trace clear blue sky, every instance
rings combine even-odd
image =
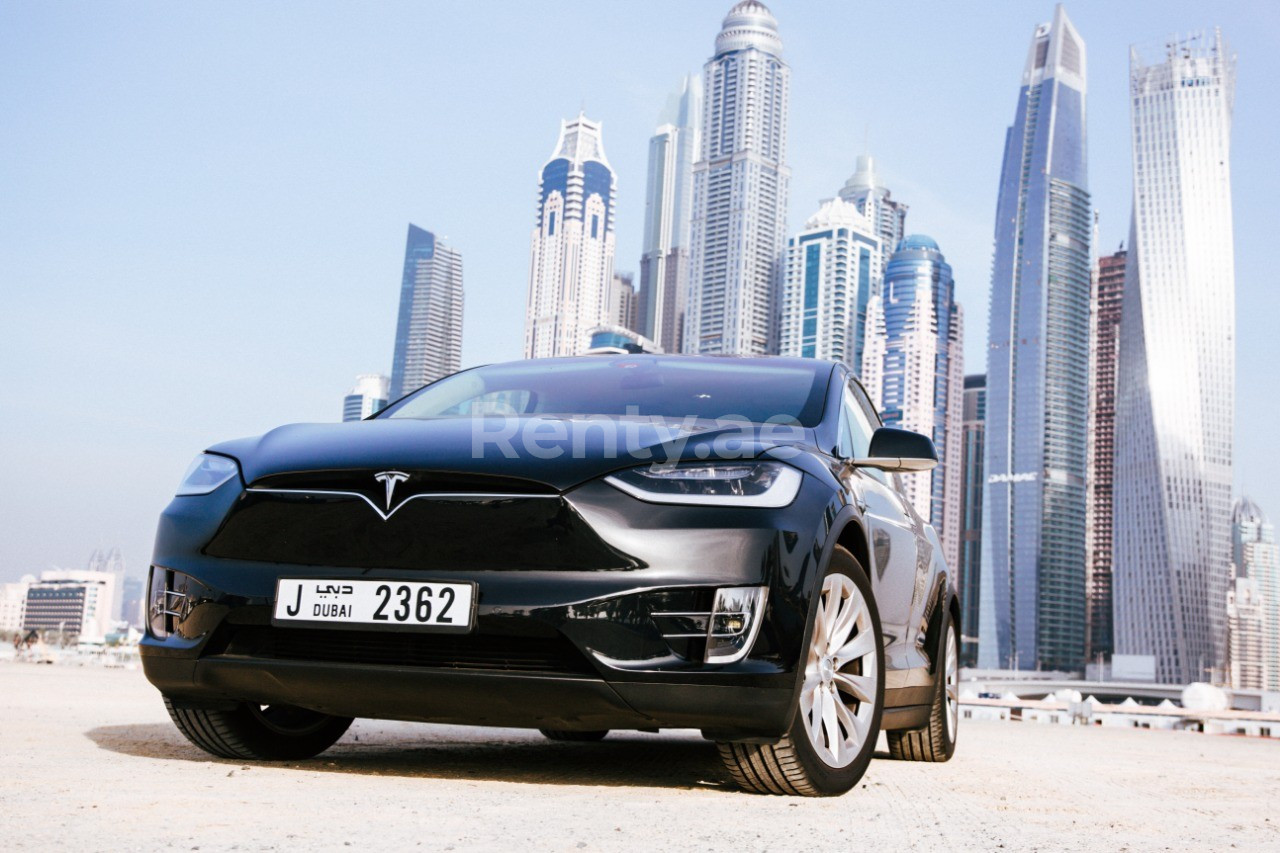
[[[405,231],[410,220],[447,238],[464,253],[466,288],[464,364],[519,357],[537,173],[555,142],[559,121],[581,108],[604,123],[605,149],[618,174],[618,269],[638,268],[647,140],[669,90],[706,60],[729,1],[380,3],[69,3],[4,0],[0,12],[0,360],[4,370],[0,580],[56,565],[81,568],[94,546],[120,544],[134,572],[147,564],[155,520],[192,455],[209,444],[290,422],[339,419],[341,398],[358,372],[389,371]],[[986,304],[999,161],[1032,29],[1052,14],[1052,3],[885,3],[779,0],[773,3],[792,68],[790,143],[792,230],[844,183],[867,137],[895,195],[910,204],[908,228],[936,238],[954,267],[966,319],[968,372],[983,371]],[[1084,0],[1066,4],[1088,47],[1090,185],[1108,252],[1127,235],[1130,204],[1127,78],[1128,46],[1218,23],[1240,55],[1233,156],[1238,292],[1238,479],[1271,515],[1280,515],[1280,465],[1271,435],[1280,419],[1272,382],[1280,366],[1274,223],[1280,180],[1274,153],[1280,129],[1280,6],[1273,3]]]

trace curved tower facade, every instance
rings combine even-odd
[[[776,350],[776,325],[786,232],[785,216],[789,175],[785,162],[789,75],[775,18],[758,0],[743,0],[730,10],[716,39],[714,56],[704,66],[704,106],[700,157],[694,168],[691,275],[683,344],[685,352],[717,354],[765,354]]]
[[[1234,402],[1234,277],[1229,148],[1236,60],[1217,31],[1167,43],[1158,62],[1148,63],[1136,49],[1130,53],[1134,199],[1121,321],[1114,475],[1114,521],[1113,584],[1116,654],[1154,655],[1158,680],[1174,683],[1211,679],[1225,659],[1225,599],[1229,580]]]
[[[1008,128],[997,208],[988,336],[987,406],[981,578],[985,590],[978,664],[985,668],[1054,669],[1076,670],[1082,666],[1085,652],[1085,489],[1089,332],[1091,209],[1087,186],[1085,145],[1086,47],[1060,5],[1051,23],[1037,27],[1028,53],[1013,125]]]
[[[604,153],[600,124],[580,115],[575,120],[563,122],[555,151],[543,168],[540,177],[536,222],[532,235],[524,349],[526,358],[572,355],[582,350],[588,328],[614,321],[610,298],[614,263],[614,209],[617,181]]]

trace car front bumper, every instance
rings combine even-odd
[[[745,510],[645,505],[597,481],[573,491],[567,501],[593,533],[626,560],[605,570],[525,568],[512,553],[510,570],[460,568],[383,569],[287,564],[210,556],[201,545],[218,529],[217,506],[177,498],[161,520],[150,595],[152,612],[169,607],[142,642],[143,667],[149,680],[171,699],[195,707],[238,702],[289,704],[343,716],[570,730],[698,728],[719,739],[772,740],[784,734],[790,723],[814,577],[818,576],[830,491],[805,487],[790,508]],[[276,580],[281,576],[335,579],[474,581],[480,589],[474,631],[469,635],[326,630],[271,625]],[[680,630],[659,614],[707,611],[717,588],[765,585],[769,593],[760,628],[749,654],[732,664],[706,664],[698,640],[670,638]]]

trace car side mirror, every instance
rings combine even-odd
[[[931,439],[918,433],[889,427],[881,427],[872,434],[867,458],[851,460],[854,466],[874,468],[894,472],[922,472],[934,469],[938,463],[936,450]]]

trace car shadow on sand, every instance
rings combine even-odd
[[[97,727],[84,734],[100,748],[135,757],[224,765],[234,770],[243,767],[275,767],[328,773],[543,784],[711,789],[728,791],[737,790],[720,763],[715,745],[691,733],[652,736],[620,731],[597,743],[566,743],[549,741],[534,732],[495,730],[489,739],[468,730],[467,737],[458,737],[459,728],[443,730],[423,725],[419,738],[356,726],[337,744],[313,760],[281,762],[250,762],[216,759],[190,744],[170,725],[156,723]]]

